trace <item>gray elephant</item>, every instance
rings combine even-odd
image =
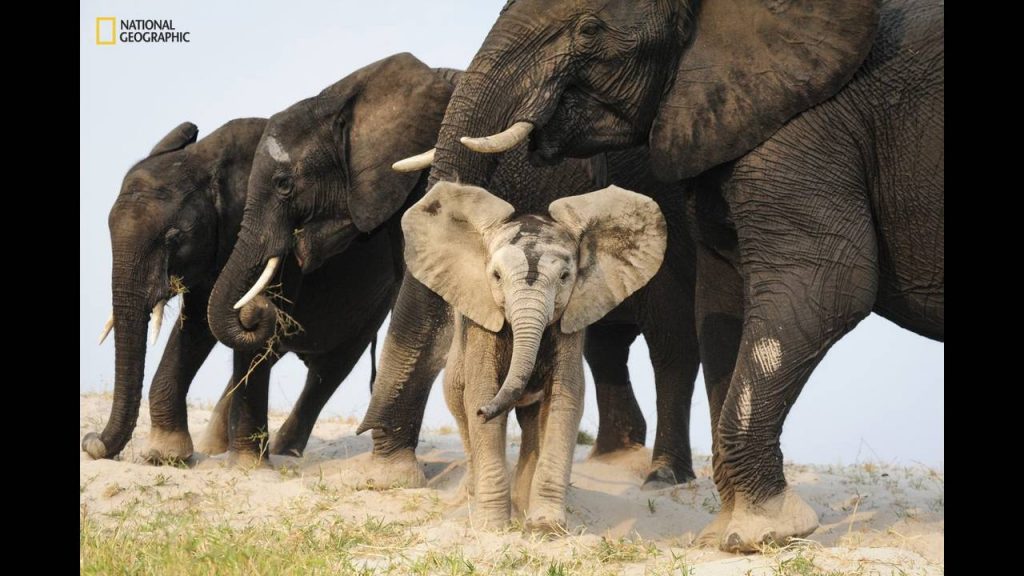
[[[698,238],[696,314],[712,419],[714,476],[724,507],[701,537],[730,551],[755,550],[764,542],[806,535],[817,527],[816,513],[786,485],[779,440],[785,419],[810,374],[831,346],[872,310],[919,334],[941,340],[944,336],[944,230],[943,143],[944,59],[943,4],[937,0],[891,0],[880,7],[875,0],[708,0],[699,4],[675,0],[616,1],[514,0],[506,5],[457,88],[440,130],[430,180],[454,180],[487,187],[497,164],[491,156],[526,142],[538,162],[556,162],[564,157],[585,157],[629,146],[648,146],[653,175],[687,190]],[[428,322],[445,312],[435,302],[419,297],[417,313]],[[417,344],[393,324],[384,345],[393,338],[415,351]],[[422,290],[406,282],[403,295]]]
[[[527,528],[549,531],[565,530],[565,498],[583,403],[583,329],[601,318],[653,277],[663,262],[667,228],[657,204],[650,198],[615,187],[553,201],[548,216],[516,215],[515,207],[480,188],[440,182],[402,217],[406,243],[405,256],[410,273],[447,301],[459,314],[445,372],[445,398],[458,424],[469,459],[469,482],[476,497],[475,518],[479,526],[502,527],[509,523],[512,499],[527,518]],[[523,431],[521,451],[512,492],[505,463],[506,414],[514,406]]]
[[[305,330],[288,340],[290,349],[304,355],[336,346],[351,331],[375,333],[387,313],[402,274],[400,215],[403,208],[423,195],[423,179],[419,173],[396,173],[389,165],[397,159],[433,145],[452,87],[444,74],[431,69],[409,54],[397,54],[356,71],[313,97],[302,100],[271,117],[256,150],[248,185],[247,202],[237,241],[211,291],[208,308],[209,326],[218,340],[237,350],[248,351],[263,347],[276,330],[282,309],[295,317]],[[231,400],[231,450],[238,455],[257,453],[261,448],[258,438],[267,426],[268,380],[249,381]],[[265,289],[280,277],[287,281],[293,273],[303,292],[293,306],[272,301]],[[322,271],[334,260],[360,258],[368,243],[385,242],[388,249],[347,269],[343,276],[325,278]],[[377,452],[397,482],[405,475],[422,475],[414,461]],[[321,407],[338,384],[319,386]],[[307,287],[325,280],[315,299],[307,298]],[[347,310],[345,314],[324,314],[324,307]]]
[[[185,460],[193,454],[193,443],[188,428],[185,398],[191,382],[216,343],[206,319],[208,295],[233,246],[241,223],[252,159],[266,124],[266,119],[234,119],[197,142],[198,128],[185,122],[162,139],[147,157],[129,170],[109,217],[114,264],[112,281],[114,312],[100,339],[115,329],[116,374],[114,404],[103,434],[88,433],[81,445],[93,458],[115,457],[131,437],[141,398],[148,310],[153,309],[151,327],[154,339],[160,328],[165,301],[182,292],[182,317],[175,325],[150,389],[152,427],[144,457],[154,463]],[[385,234],[365,241],[346,258],[336,258],[300,286],[300,275],[293,270],[280,290],[296,303],[293,311],[308,332],[285,338],[272,355],[260,350],[234,353],[233,373],[200,446],[201,452],[220,453],[228,448],[228,409],[232,390],[246,390],[247,384],[267,379],[279,352],[300,350],[309,369],[307,385],[270,449],[274,453],[301,453],[324,403],[366,348],[391,306],[398,277],[395,263],[387,263],[400,255]],[[346,318],[348,331],[331,330],[321,341],[334,343],[332,348],[306,343],[317,331],[311,317]],[[353,299],[325,302],[321,294],[344,281]],[[359,281],[351,281],[351,269],[362,271]],[[392,286],[390,292],[378,296],[380,285]]]

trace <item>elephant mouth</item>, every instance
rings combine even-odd
[[[308,274],[319,268],[332,257],[345,251],[353,241],[359,236],[360,232],[348,218],[343,220],[315,223],[309,224],[294,232],[295,239],[293,251],[302,274]]]
[[[609,150],[631,146],[632,133],[628,120],[612,106],[583,90],[571,85],[559,97],[547,121],[538,125],[531,135],[529,147],[531,161],[539,165],[553,165],[567,158],[586,158]]]

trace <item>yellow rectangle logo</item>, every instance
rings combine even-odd
[[[96,17],[96,45],[114,45],[116,42],[116,17]]]

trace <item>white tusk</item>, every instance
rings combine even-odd
[[[114,316],[112,311],[105,323],[98,342],[101,346],[109,334],[112,330],[114,325]]]
[[[461,137],[460,142],[471,150],[482,153],[498,153],[506,151],[514,147],[526,139],[535,126],[531,123],[526,121],[518,121],[501,133],[489,136],[476,138],[468,137]]]
[[[399,172],[413,172],[429,168],[431,167],[436,149],[433,148],[425,152],[397,161],[392,164],[392,169]]]
[[[232,308],[237,310],[242,308],[254,298],[262,292],[269,283],[275,272],[281,258],[274,256],[267,261],[266,268],[253,286]]]
[[[152,312],[151,323],[152,321],[151,331],[150,346],[155,345],[162,325],[163,314],[166,303],[166,300],[160,300],[154,307]]]

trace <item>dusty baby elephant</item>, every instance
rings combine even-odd
[[[402,217],[408,272],[460,312],[445,370],[445,397],[456,419],[469,457],[469,488],[477,497],[476,522],[487,527],[501,527],[509,522],[512,502],[527,517],[527,528],[552,531],[565,527],[564,499],[571,469],[575,440],[583,408],[583,328],[596,321],[649,281],[662,264],[666,245],[666,225],[658,205],[648,197],[615,187],[551,202],[548,216],[516,215],[514,207],[481,188],[440,182]],[[513,491],[506,470],[505,447],[506,414],[514,405],[523,433]]]

